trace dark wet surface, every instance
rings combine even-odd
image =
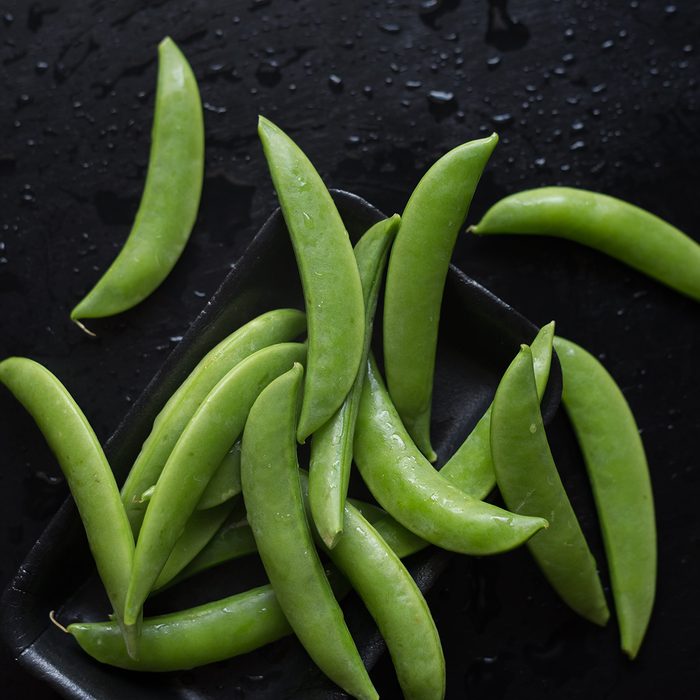
[[[68,387],[105,440],[180,338],[276,203],[255,131],[258,112],[284,127],[306,151],[330,186],[353,190],[387,212],[400,211],[421,174],[443,152],[463,141],[497,131],[502,138],[473,202],[470,224],[498,197],[526,187],[558,183],[600,190],[631,200],[670,220],[699,240],[700,136],[700,17],[694,2],[509,1],[322,2],[280,0],[200,3],[174,1],[5,2],[0,13],[0,305],[0,355],[27,355],[45,363]],[[700,585],[697,446],[698,308],[694,303],[593,252],[560,241],[499,238],[483,240],[463,236],[453,259],[466,271],[540,325],[555,317],[559,331],[601,355],[637,414],[653,472],[660,540],[659,596],[649,636],[637,661],[629,664],[618,651],[614,626],[602,631],[580,622],[558,604],[522,551],[485,561],[454,560],[429,597],[447,649],[449,697],[642,698],[700,687],[697,590]],[[126,236],[139,200],[148,159],[158,41],[168,33],[184,49],[199,81],[205,112],[207,159],[203,204],[193,237],[170,277],[152,297],[130,312],[91,324],[100,337],[90,340],[68,321],[68,313],[109,264]],[[2,391],[0,441],[3,448],[0,583],[5,585],[66,495],[65,483],[28,416]],[[598,545],[590,501],[562,422],[553,446],[569,469],[584,526]],[[53,697],[5,659],[2,669],[7,696]],[[388,661],[378,675],[393,698]]]

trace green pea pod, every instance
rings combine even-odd
[[[322,539],[327,546],[332,548],[337,538],[343,530],[344,505],[349,483],[353,439],[358,408],[365,374],[359,371],[350,392],[334,416],[313,434],[309,473],[309,491],[310,507],[314,522]],[[365,335],[362,356],[362,367],[366,361],[371,345],[374,316],[384,268],[389,248],[397,232],[400,220],[397,214],[374,225],[361,237],[354,250],[362,285],[365,310]]]
[[[263,314],[250,321],[223,340],[208,352],[168,401],[155,419],[152,431],[146,440],[122,488],[122,499],[134,533],[138,534],[145,512],[140,500],[145,491],[156,483],[168,458],[185,427],[207,395],[222,378],[237,364],[257,350],[277,343],[290,341],[299,336],[305,330],[305,315],[296,309],[278,309]]]
[[[252,408],[243,435],[241,476],[248,519],[264,566],[279,603],[291,627],[310,656],[323,672],[343,689],[357,698],[378,698],[343,618],[343,614],[335,598],[316,550],[305,514],[297,459],[295,434],[298,408],[298,394],[303,372],[301,365],[296,365],[293,369],[271,382],[260,394]]]
[[[134,541],[113,474],[98,440],[86,417],[65,388],[51,372],[35,361],[20,357],[12,357],[0,362],[0,379],[33,417],[57,459],[64,474],[80,515],[97,569],[117,618],[121,622],[131,653],[135,653],[132,643],[135,630],[123,624],[126,595],[134,556]]]
[[[203,179],[204,159],[204,133],[202,107],[195,77],[185,57],[170,38],[165,38],[158,46],[159,63],[151,148],[146,182],[134,224],[123,249],[92,290],[71,312],[72,320],[110,316],[131,308],[142,301],[162,283],[179,258],[189,237],[197,215]]]
[[[632,658],[636,656],[643,640],[652,611],[656,585],[657,547],[653,495],[645,453],[636,423],[628,404],[614,380],[596,358],[577,345],[560,337],[555,337],[554,344],[563,372],[563,403],[574,429],[583,455],[597,508],[610,575],[616,612],[620,628],[622,649]]]
[[[174,447],[157,483],[155,491],[146,510],[134,555],[134,562],[125,605],[125,620],[128,625],[137,617],[143,603],[151,590],[212,475],[242,431],[251,407],[261,390],[273,379],[286,371],[296,362],[303,361],[306,353],[305,345],[297,343],[280,343],[257,351],[233,367],[217,384],[198,408]]]
[[[278,603],[271,586],[266,585],[227,598],[186,610],[143,620],[138,661],[127,655],[117,624],[107,622],[70,624],[67,629],[84,651],[102,663],[130,670],[164,672],[188,669],[224,660],[256,649],[293,633]]]
[[[377,625],[390,653],[404,697],[408,700],[440,700],[445,695],[445,664],[439,635],[426,601],[410,574],[389,545],[352,504],[346,503],[344,516],[345,528],[332,549],[327,549],[328,555],[363,601]]]
[[[365,482],[377,501],[390,515],[415,534],[428,541],[449,550],[476,555],[493,554],[509,550],[523,543],[548,523],[545,519],[514,514],[469,496],[439,474],[415,446],[403,425],[380,378],[374,360],[367,364],[367,377],[362,394],[354,442],[355,461]]]
[[[462,444],[440,470],[442,475],[470,495],[483,500],[494,488],[496,481],[491,454],[490,438],[492,405],[491,405]],[[541,400],[547,385],[550,369],[555,323],[551,322],[542,327],[533,341],[531,347],[538,396]]]
[[[311,163],[295,143],[281,129],[261,116],[258,130],[273,181],[290,235],[300,273],[308,318],[308,358],[297,438],[302,442],[330,419],[340,406],[350,390],[357,374],[362,354],[364,333],[364,311],[361,282],[347,231],[328,191]]]
[[[153,585],[153,590],[159,590],[168,583],[186,566],[198,555],[216,533],[233,509],[235,504],[231,500],[217,506],[203,510],[196,510],[190,517],[182,534],[175,544],[165,564]]]
[[[456,238],[462,226],[483,170],[498,140],[494,133],[488,138],[469,142],[452,150],[438,160],[421,179],[411,196],[402,215],[401,226],[391,251],[386,280],[383,327],[384,363],[390,395],[408,432],[424,455],[432,462],[436,457],[430,441],[430,418],[437,335],[444,284]]]
[[[530,347],[524,345],[503,376],[494,398],[491,422],[491,448],[498,487],[507,507],[521,514],[546,516],[551,526],[528,541],[527,545],[542,572],[563,601],[579,614],[594,623],[604,626],[609,618],[609,612],[595,562],[560,478],[550,451],[541,416]]]
[[[617,198],[581,189],[561,187],[546,187],[524,191],[504,198],[489,209],[480,222],[469,230],[477,234],[532,234],[561,237],[596,249],[611,256],[695,300],[700,302],[700,245],[677,228],[649,212]]]

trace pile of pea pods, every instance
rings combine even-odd
[[[306,309],[275,309],[252,319],[209,351],[161,410],[121,490],[86,417],[56,377],[32,359],[15,357],[0,362],[0,379],[35,418],[63,470],[82,519],[92,554],[114,613],[111,621],[69,624],[65,629],[87,654],[106,664],[141,671],[168,671],[196,667],[242,654],[293,633],[323,673],[352,696],[367,699],[378,697],[345,622],[339,600],[353,588],[369,610],[385,640],[405,698],[438,699],[445,695],[445,665],[439,635],[427,604],[401,559],[430,545],[473,556],[495,555],[525,545],[559,597],[582,617],[603,626],[611,616],[595,562],[552,459],[539,408],[555,350],[564,379],[563,402],[583,452],[602,531],[622,649],[633,658],[640,648],[652,611],[656,576],[656,536],[652,493],[642,441],[623,394],[599,361],[579,346],[554,334],[554,322],[542,327],[530,346],[523,345],[502,377],[491,406],[441,470],[435,470],[430,425],[438,321],[449,260],[482,173],[497,143],[497,135],[460,145],[441,157],[424,175],[402,211],[370,227],[353,248],[331,196],[308,158],[280,128],[261,116],[258,131],[296,256]],[[129,238],[113,265],[70,315],[76,321],[123,312],[143,300],[169,273],[192,232],[202,186],[204,142],[202,111],[196,81],[184,56],[170,39],[159,45],[159,69],[151,155],[143,197]],[[666,222],[630,204],[600,194],[563,188],[543,188],[505,198],[490,210],[472,232],[560,235],[597,248],[700,301],[700,246]],[[150,594],[226,561],[258,552],[270,584],[193,608],[144,619],[143,606]],[[383,288],[383,374],[373,355],[371,343],[377,298]],[[377,503],[366,503],[347,498],[353,464]],[[309,471],[299,468],[298,444],[309,442]],[[508,511],[483,500],[497,487]],[[166,206],[176,215],[157,216]],[[168,178],[175,166],[182,177]]]

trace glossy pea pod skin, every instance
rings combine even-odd
[[[151,147],[146,182],[134,224],[121,252],[89,293],[71,312],[72,320],[110,316],[131,308],[142,301],[162,283],[179,258],[189,237],[197,215],[203,179],[204,161],[204,133],[202,107],[196,80],[185,57],[170,38],[165,38],[158,46],[159,64]]]
[[[478,499],[484,499],[493,489],[496,483],[496,478],[493,466],[490,437],[492,404],[462,444],[440,470],[442,475],[468,494]],[[541,401],[547,384],[551,365],[552,347],[555,324],[551,322],[541,328],[532,343],[531,349],[538,396]]]
[[[117,618],[123,622],[128,582],[134,555],[134,541],[113,474],[98,440],[86,417],[65,388],[50,371],[35,361],[20,357],[12,357],[0,362],[0,379],[33,417],[62,469],[79,512],[99,574]],[[133,629],[124,631],[130,639]]]
[[[298,364],[293,369],[273,381],[260,394],[252,408],[245,428],[242,444],[242,486],[248,517],[261,559],[279,603],[296,635],[313,660],[327,676],[350,694],[358,698],[378,698],[344,620],[343,614],[335,598],[316,550],[305,513],[296,452],[296,432],[299,392],[303,371]]]
[[[346,503],[344,517],[346,527],[332,549],[327,550],[329,556],[363,601],[376,623],[390,653],[404,697],[408,700],[441,700],[445,693],[445,662],[438,632],[425,599],[398,556],[369,522],[350,503]]]
[[[138,534],[145,513],[141,499],[144,492],[156,483],[177,441],[191,418],[207,395],[232,368],[256,351],[277,343],[291,341],[305,331],[306,326],[303,312],[293,309],[276,309],[258,316],[242,326],[209,351],[167,402],[156,418],[152,429],[133,465],[121,491],[122,499],[134,533]]]
[[[349,483],[353,440],[357,414],[365,373],[359,371],[350,392],[334,416],[314,433],[312,440],[309,473],[309,498],[312,517],[318,531],[325,544],[332,548],[343,529],[344,506]],[[362,354],[362,367],[366,362],[371,345],[374,316],[388,251],[400,224],[400,217],[395,215],[372,226],[359,240],[354,250],[362,285],[365,310],[365,335]]]
[[[507,551],[522,544],[548,523],[544,518],[518,515],[471,497],[439,474],[417,448],[407,433],[371,359],[367,365],[367,378],[363,389],[355,435],[354,458],[363,479],[377,501],[391,516],[416,535],[447,550],[476,555],[492,554]]]
[[[134,554],[134,562],[125,607],[125,620],[129,623],[135,619],[184,529],[211,477],[234,442],[241,434],[251,408],[260,392],[270,381],[305,359],[306,347],[298,343],[279,343],[257,351],[233,367],[216,385],[199,407],[178,440],[163,470],[146,511]]]
[[[480,222],[469,230],[477,234],[533,234],[561,237],[591,247],[609,255],[695,300],[700,302],[700,244],[672,225],[651,213],[622,200],[606,195],[580,189],[561,187],[545,187],[524,191],[504,198],[488,210]]]
[[[84,651],[100,662],[125,669],[155,672],[164,672],[188,669],[224,660],[256,649],[293,633],[277,601],[271,586],[266,585],[230,597],[183,611],[145,619],[142,625],[138,660],[127,655],[117,624],[109,622],[69,624],[67,629]]]
[[[503,376],[494,398],[491,420],[491,448],[498,487],[507,507],[518,513],[545,516],[551,525],[547,530],[536,534],[528,541],[527,546],[542,572],[563,601],[577,613],[595,624],[605,625],[609,618],[609,611],[595,561],[564,488],[550,450],[542,421],[530,347],[524,345]]]
[[[384,363],[389,392],[407,430],[420,450],[432,462],[436,457],[430,441],[430,424],[432,392],[438,328],[444,284],[456,238],[467,214],[474,192],[498,138],[494,133],[489,138],[472,141],[455,148],[439,159],[421,179],[411,196],[402,215],[401,226],[391,251],[387,273],[384,306],[383,331]]]
[[[617,384],[596,358],[576,344],[560,337],[555,337],[554,344],[563,372],[563,404],[576,434],[583,455],[599,518],[610,576],[615,609],[620,629],[622,648],[631,659],[637,655],[647,629],[653,608],[656,586],[657,548],[653,494],[646,457],[637,426],[629,406]]]
[[[297,438],[301,443],[330,419],[340,406],[353,385],[360,365],[364,336],[364,308],[361,282],[348,233],[329,193],[312,164],[295,143],[280,129],[267,119],[260,117],[258,131],[272,178],[291,239],[301,278],[308,321],[308,358]]]

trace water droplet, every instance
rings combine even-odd
[[[335,74],[331,74],[328,78],[328,82],[331,89],[335,92],[340,92],[343,87],[343,81],[341,77]]]
[[[667,16],[668,15],[674,15],[677,11],[677,6],[673,4],[669,4],[665,6],[664,10]]]
[[[508,113],[497,114],[492,116],[492,120],[495,124],[502,125],[506,125],[512,123],[513,119],[512,114]]]
[[[604,50],[608,50],[614,47],[614,41],[611,39],[609,39],[602,42],[601,47]]]
[[[437,90],[431,90],[428,94],[428,99],[431,103],[441,105],[452,103],[454,100],[454,93],[449,91]]]
[[[572,151],[576,151],[581,150],[585,148],[585,142],[582,140],[578,140],[571,144],[570,149]]]
[[[47,62],[43,61],[38,61],[35,65],[35,71],[37,74],[41,74],[45,73],[48,69],[49,65]]]
[[[486,62],[488,67],[493,70],[499,66],[501,62],[501,57],[497,55],[496,56],[492,56],[488,58],[487,58]]]
[[[401,32],[401,27],[398,23],[390,22],[387,22],[379,24],[379,29],[384,32],[388,34],[396,34]]]

